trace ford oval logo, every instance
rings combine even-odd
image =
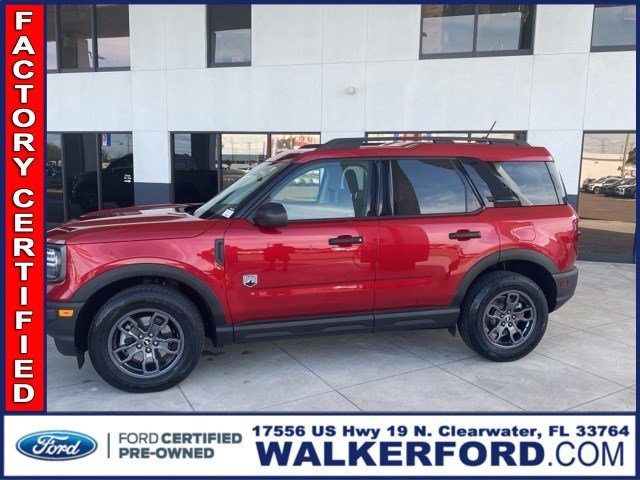
[[[19,439],[16,445],[17,450],[21,453],[29,457],[42,460],[51,460],[55,461],[70,460],[84,457],[89,455],[95,451],[97,447],[97,442],[90,436],[76,432],[61,430],[53,430],[37,432],[27,435]]]

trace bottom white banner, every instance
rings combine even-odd
[[[363,476],[474,476],[574,476],[635,476],[636,465],[635,420],[632,415],[411,415],[221,415],[25,415],[4,417],[4,476],[176,476],[246,477],[251,476]]]

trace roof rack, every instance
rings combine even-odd
[[[365,137],[343,138],[336,138],[328,141],[318,146],[317,149],[338,149],[357,148],[367,145],[373,145],[391,143],[432,143],[436,144],[461,142],[512,145],[526,146],[530,145],[526,141],[517,139],[490,138],[484,137],[439,137],[421,137],[414,139],[406,139],[394,137]]]

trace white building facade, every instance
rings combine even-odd
[[[112,139],[120,139],[114,154],[132,154],[132,172],[128,180],[136,204],[176,201],[177,144],[192,134],[295,134],[320,141],[375,133],[430,132],[485,132],[495,123],[494,131],[524,135],[530,144],[544,146],[552,152],[573,201],[586,177],[580,173],[584,146],[593,142],[604,153],[620,154],[620,164],[629,164],[632,151],[633,168],[621,168],[628,177],[635,167],[636,93],[635,6],[601,13],[605,21],[615,13],[616,22],[633,23],[633,41],[613,38],[612,44],[597,44],[599,9],[591,5],[537,5],[526,9],[530,44],[480,52],[487,16],[480,10],[447,16],[447,6],[395,5],[253,5],[240,21],[235,37],[215,35],[216,15],[205,5],[129,5],[127,38],[116,32],[114,41],[100,37],[100,30],[118,29],[101,20],[99,7],[93,7],[93,43],[87,34],[90,54],[97,49],[97,65],[72,64],[76,68],[65,68],[65,43],[72,37],[77,58],[83,55],[78,39],[64,30],[82,12],[54,10],[50,13],[47,125],[51,143],[61,148],[61,163],[73,161],[75,147],[65,144],[64,135],[95,133],[98,154],[97,178],[105,182],[103,147],[112,147]],[[49,190],[61,190],[63,208],[49,220],[53,222],[75,217],[71,190],[75,181],[67,171],[59,184],[50,181]],[[218,160],[233,139],[215,136],[207,146],[210,169],[229,169]],[[95,208],[108,208],[107,185],[102,185]],[[439,36],[435,56],[430,42],[434,35],[447,37],[447,47]],[[215,55],[226,55],[222,42],[227,42],[231,53],[218,65]],[[510,24],[504,12],[493,32]],[[233,20],[223,11],[221,24],[233,25]],[[237,58],[233,53],[235,43],[245,44]],[[108,52],[115,51],[116,60],[109,65]],[[262,153],[272,152],[274,137]],[[635,201],[633,205],[633,233],[635,237]],[[126,13],[113,14],[115,21]],[[469,48],[463,45],[471,34]]]

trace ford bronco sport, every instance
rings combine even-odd
[[[111,385],[130,392],[156,391],[174,386],[188,376],[199,360],[205,336],[219,344],[331,333],[374,332],[401,329],[446,328],[454,335],[457,330],[468,346],[491,361],[511,361],[531,353],[545,332],[549,313],[564,304],[575,293],[578,219],[567,199],[561,178],[548,150],[518,140],[435,138],[404,142],[380,138],[335,140],[279,154],[256,167],[203,205],[162,205],[124,208],[91,213],[47,232],[47,328],[61,354],[76,356],[81,367],[87,350],[95,369]]]

